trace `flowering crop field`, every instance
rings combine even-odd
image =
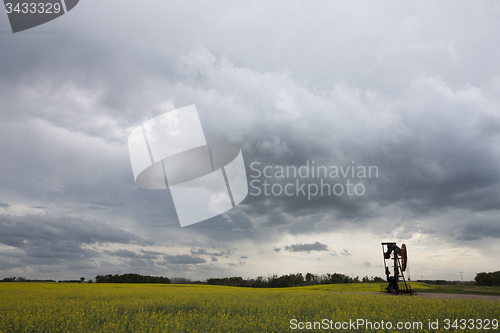
[[[381,293],[343,293],[307,288],[263,289],[192,285],[122,284],[9,283],[0,283],[0,332],[221,332],[278,332],[311,331],[306,328],[314,328],[314,321],[318,324],[315,331],[426,332],[475,331],[495,332],[491,320],[500,318],[500,302],[469,300],[432,299],[406,296],[392,296]],[[422,326],[398,330],[395,326],[397,322],[423,322]],[[372,323],[372,327],[362,326],[354,330],[352,325],[357,319]],[[465,325],[475,325],[473,329],[461,329],[460,319],[470,320]],[[479,323],[486,324],[485,318],[490,320],[489,330],[479,329]],[[445,329],[447,319],[450,327],[454,319],[458,319],[453,328]],[[439,321],[438,327],[429,328],[429,322]],[[392,326],[378,329],[381,321]],[[371,288],[380,288],[376,285]]]

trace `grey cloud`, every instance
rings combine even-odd
[[[94,210],[106,210],[109,208],[105,207],[93,206],[88,206],[89,209]]]
[[[229,267],[233,267],[244,266],[245,264],[245,262],[241,262],[241,261],[237,263],[229,263],[228,265]]]
[[[113,251],[105,251],[103,252],[111,256],[119,257],[123,264],[127,267],[133,268],[135,271],[146,272],[151,275],[151,272],[160,272],[164,274],[166,265],[160,260],[160,256],[164,256],[164,254],[160,252],[141,249],[139,253],[123,249]],[[113,268],[113,265],[108,265],[104,267],[112,266]],[[174,269],[169,271],[176,271]]]
[[[277,72],[262,72],[232,64],[230,58],[215,57],[205,46],[169,61],[183,63],[178,74],[183,74],[183,80],[175,85],[166,77],[154,77],[158,82],[173,88],[178,94],[180,100],[189,100],[184,91],[191,91],[200,74],[204,77],[191,97],[198,105],[208,138],[241,141],[244,147],[245,159],[248,163],[256,160],[271,164],[301,166],[306,160],[315,160],[318,165],[350,165],[353,160],[358,164],[379,166],[380,178],[362,180],[368,190],[365,196],[356,198],[324,196],[307,200],[303,197],[247,197],[241,210],[251,222],[249,226],[233,230],[244,230],[243,237],[248,236],[253,226],[262,227],[288,226],[283,232],[292,230],[301,233],[315,224],[311,221],[300,226],[290,221],[285,214],[306,217],[318,211],[334,216],[338,220],[360,220],[383,214],[380,210],[372,208],[400,202],[417,213],[452,207],[465,207],[478,211],[499,209],[499,204],[493,199],[498,193],[499,174],[496,168],[488,166],[499,164],[490,152],[494,145],[492,140],[464,140],[476,131],[475,124],[485,117],[491,117],[488,112],[479,112],[474,120],[465,110],[461,113],[467,121],[457,123],[454,107],[463,104],[465,109],[474,107],[475,89],[452,91],[440,77],[423,76],[411,79],[405,94],[394,98],[381,92],[361,91],[342,83],[335,83],[326,91],[316,91],[287,75]],[[484,111],[498,103],[493,95],[481,92],[486,105],[479,109]],[[209,102],[202,98],[208,89],[214,93],[214,100]],[[221,236],[210,230],[212,237],[236,237],[235,233],[224,232]],[[68,188],[67,184],[43,184],[52,188]],[[462,142],[460,150],[450,148],[451,142]],[[300,110],[315,109],[314,118]],[[379,115],[376,121],[366,122],[374,113]],[[440,107],[439,119],[433,110],[435,105]],[[232,96],[232,104],[226,105],[226,96]],[[116,114],[120,122],[131,121]],[[231,126],[220,125],[223,117]],[[248,108],[258,110],[253,113],[243,112]],[[130,170],[123,170],[123,176],[130,175]],[[280,122],[267,121],[271,116]],[[246,94],[238,94],[234,92],[243,90]],[[486,161],[481,166],[476,160]],[[326,180],[333,185],[336,180]],[[417,103],[425,99],[427,104]],[[390,138],[383,133],[392,133]],[[108,207],[117,207],[116,202]],[[267,205],[269,199],[274,205]],[[338,143],[332,148],[331,142]],[[306,128],[298,124],[308,124]]]
[[[351,256],[351,255],[345,248],[341,253],[341,255],[346,256],[346,257]]]
[[[190,252],[194,255],[201,255],[220,256],[224,256],[231,255],[234,251],[230,249],[218,252],[210,252],[205,248],[201,248],[195,249],[197,248],[191,248]]]
[[[481,219],[477,219],[470,221],[468,221],[464,224],[460,225],[454,230],[455,235],[458,240],[466,241],[479,240],[486,238],[500,238],[500,225],[497,219],[488,219],[485,218]]]
[[[89,201],[90,204],[101,206],[112,207],[119,207],[125,205],[125,203],[123,202],[117,202],[109,200],[101,200],[99,201]]]
[[[140,252],[142,253],[141,255],[143,258],[152,259],[156,258],[161,255],[163,255],[163,253],[156,251],[150,251],[142,250],[141,248]]]
[[[151,259],[155,259],[159,256],[164,254],[161,253],[156,251],[152,251],[140,250],[139,254],[133,251],[126,250],[124,249],[119,249],[121,250],[111,251],[104,251],[108,254],[114,256],[125,258],[132,258]]]
[[[0,208],[5,208],[10,207],[10,205],[6,203],[0,203]]]
[[[190,252],[193,254],[198,255],[207,255],[208,253],[207,249],[203,248],[197,248],[199,249],[191,248]]]
[[[95,265],[92,260],[100,253],[82,246],[86,244],[104,243],[145,244],[144,240],[125,231],[110,227],[103,223],[70,217],[55,217],[46,215],[30,215],[22,217],[18,217],[7,215],[0,215],[0,228],[2,232],[0,236],[0,242],[16,248],[24,254],[16,258],[20,264],[31,265],[36,269],[45,266],[59,265],[63,267],[70,264]],[[5,258],[5,253],[0,254]]]
[[[397,203],[403,203],[416,213],[453,207],[457,208],[468,207],[473,210],[500,209],[500,204],[493,199],[498,196],[499,170],[491,167],[500,163],[491,150],[495,148],[494,140],[466,140],[466,135],[476,133],[475,122],[489,114],[486,110],[499,103],[491,93],[482,95],[489,107],[479,106],[484,112],[470,113],[466,101],[470,100],[470,111],[473,107],[476,90],[470,88],[453,92],[440,77],[417,77],[411,83],[405,96],[395,99],[376,92],[368,99],[361,98],[359,90],[336,84],[329,94],[313,94],[305,87],[290,78],[271,74],[268,81],[269,89],[289,89],[297,106],[317,110],[315,119],[302,114],[297,114],[298,119],[308,122],[307,132],[298,125],[304,123],[291,118],[289,114],[279,109],[274,111],[283,116],[279,123],[259,124],[260,133],[246,136],[248,149],[244,150],[248,161],[259,161],[264,165],[290,165],[298,167],[309,161],[315,160],[317,165],[329,165],[351,166],[352,161],[357,165],[378,167],[379,173],[377,178],[359,180],[366,186],[366,193],[363,197],[335,196],[318,196],[308,200],[299,196],[289,197],[249,196],[243,210],[260,227],[272,227],[292,224],[286,214],[305,217],[319,211],[333,215],[338,219],[359,220],[380,215],[381,211],[372,208]],[[202,49],[196,59],[187,57],[185,61],[196,61],[203,69],[207,80],[219,86],[224,91],[224,81],[217,79],[235,69],[233,65],[208,61],[204,62],[203,57],[210,59],[211,54]],[[262,155],[262,151],[255,148],[268,133],[273,133],[271,137],[286,143],[291,153],[286,156],[282,154]],[[466,110],[461,110],[461,115],[469,121],[457,121],[454,108],[464,102]],[[374,123],[362,121],[371,117],[367,110],[375,111],[381,118]],[[244,133],[251,128],[229,118],[228,120]],[[240,95],[234,101],[243,105],[255,103]],[[274,183],[285,185],[288,180],[272,179]],[[249,85],[242,80],[237,82],[243,87]],[[311,229],[311,223],[304,225],[304,230]],[[464,142],[458,146],[449,146],[454,142]],[[319,184],[319,180],[311,179],[307,182]],[[265,94],[270,90],[263,92],[255,90],[254,94]],[[340,180],[327,179],[331,185]],[[263,74],[250,71],[259,78]],[[345,105],[339,104],[336,99],[345,101]],[[440,113],[432,111],[439,105]],[[254,117],[252,121],[259,123],[259,118]],[[422,105],[421,100],[426,100],[428,104]],[[349,129],[344,128],[344,124],[349,124]],[[390,138],[383,133],[392,133]],[[478,160],[487,162],[478,165]],[[287,133],[301,133],[292,136]],[[332,142],[339,142],[332,148]],[[255,109],[263,108],[255,104]],[[213,130],[219,126],[213,124]],[[222,129],[216,133],[225,133]],[[288,130],[296,127],[295,131]]]
[[[123,259],[127,267],[132,267],[136,270],[150,270],[151,268],[155,268],[157,265],[154,261],[149,259],[145,259],[137,257],[138,258],[125,258]]]
[[[169,263],[174,264],[199,264],[204,263],[207,261],[206,260],[200,257],[193,256],[187,255],[165,255],[164,257]]]
[[[66,243],[69,245],[92,244],[100,242],[108,242],[128,244],[134,243],[139,244],[149,244],[147,241],[128,232],[120,229],[110,227],[105,223],[73,217],[56,217],[46,214],[41,215],[28,215],[20,217],[8,215],[0,215],[0,225],[2,232],[0,235],[0,242],[7,245],[22,248],[22,249],[29,248],[28,244],[33,242],[40,243],[47,245],[50,243]]]
[[[328,246],[325,244],[320,243],[316,241],[315,243],[307,244],[294,244],[290,246],[285,246],[285,249],[291,252],[308,252],[308,253],[312,251],[328,251]]]
[[[115,251],[106,251],[107,253],[112,255],[115,256],[126,258],[137,258],[140,256],[135,253],[136,252],[125,250],[119,250]]]

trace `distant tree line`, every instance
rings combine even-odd
[[[57,281],[51,280],[45,280],[31,279],[27,279],[23,277],[11,277],[0,280],[0,282],[55,282]]]
[[[263,288],[277,288],[301,286],[325,284],[352,283],[357,283],[361,282],[366,283],[375,282],[380,283],[386,281],[379,277],[365,277],[360,281],[358,276],[353,278],[343,274],[336,273],[332,274],[328,273],[324,275],[319,275],[308,273],[304,277],[302,273],[297,273],[295,274],[284,275],[280,276],[276,275],[266,278],[260,276],[255,279],[248,279],[246,280],[241,277],[211,278],[207,280],[207,284],[211,285],[232,286],[246,287]]]
[[[244,279],[240,277],[210,278],[205,282],[209,285],[232,286],[262,288],[276,288],[302,286],[326,284],[355,283],[386,283],[384,279],[376,276],[369,278],[367,275],[360,280],[358,275],[354,278],[343,274],[336,273],[319,275],[308,273],[304,276],[300,273],[285,275],[274,275],[267,278],[260,276],[255,279]],[[96,276],[95,283],[157,283],[168,284],[172,283],[179,284],[206,284],[201,281],[193,281],[187,278],[177,277],[170,279],[162,276],[158,277],[145,275],[134,274],[130,273],[121,275],[117,274],[100,275]],[[500,271],[486,273],[486,272],[477,273],[475,279],[475,284],[479,286],[500,286]],[[0,282],[56,282],[55,280],[49,280],[29,279],[22,277],[8,277],[0,280]],[[419,280],[419,281],[431,284],[443,285],[460,283],[460,281],[432,280]],[[61,280],[57,282],[74,283],[84,282],[85,278],[81,277],[80,280]],[[92,280],[87,281],[92,283]]]
[[[169,284],[171,283],[170,279],[162,276],[158,277],[145,275],[133,274],[127,274],[119,275],[117,274],[113,275],[110,274],[106,275],[100,275],[96,276],[96,283],[156,283]]]
[[[457,285],[463,283],[460,281],[456,281],[438,280],[418,280],[418,282],[422,282],[427,284],[438,285]]]
[[[476,285],[481,286],[500,286],[500,271],[495,271],[497,272],[491,272],[487,273],[483,272],[477,274],[475,278]]]

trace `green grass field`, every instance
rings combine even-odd
[[[297,329],[301,321],[305,327],[308,321],[313,326],[315,321],[320,329],[327,322],[331,331],[346,332],[342,327],[346,323],[358,320],[371,321],[373,329],[366,330],[364,324],[355,331],[386,332],[446,332],[455,331],[452,326],[454,319],[472,319],[466,325],[476,325],[474,329],[461,330],[459,321],[456,326],[460,332],[471,331],[494,332],[492,318],[498,321],[500,314],[500,303],[475,300],[459,300],[431,299],[407,296],[393,296],[381,293],[365,294],[348,292],[377,292],[380,288],[378,284],[363,284],[329,285],[279,289],[258,289],[230,287],[183,285],[131,284],[79,284],[45,283],[0,283],[0,332],[221,332],[287,332],[312,330],[291,329],[294,324]],[[391,330],[373,328],[373,323],[381,324],[381,320],[394,326]],[[409,322],[415,329],[395,329],[398,322],[404,323]],[[439,320],[439,329],[428,329],[429,321]],[[478,330],[479,320],[483,326],[489,320],[489,330]],[[450,329],[445,329],[445,319],[450,319]],[[428,288],[426,284],[418,288]]]

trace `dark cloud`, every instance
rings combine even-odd
[[[200,257],[193,256],[187,255],[165,255],[164,257],[169,263],[174,264],[185,264],[183,265],[192,264],[199,264],[204,263],[207,261],[206,260]]]
[[[142,249],[137,253],[132,251],[121,249],[122,250],[110,251],[106,251],[104,252],[110,255],[125,258],[132,258],[151,259],[156,259],[160,256],[165,254],[155,251],[147,251]]]
[[[0,208],[5,208],[10,207],[10,205],[6,203],[0,203]]]
[[[480,240],[486,238],[500,238],[500,224],[496,218],[490,219],[483,218],[481,219],[477,219],[470,221],[468,221],[462,225],[458,226],[454,231],[455,237],[459,240],[465,241]]]
[[[47,271],[55,273],[63,271],[69,267],[80,267],[80,269],[97,268],[95,259],[100,256],[99,252],[87,246],[102,243],[112,243],[146,245],[151,243],[122,229],[111,227],[104,223],[73,217],[55,217],[44,213],[44,215],[28,215],[20,217],[8,215],[0,215],[0,243],[7,245],[16,250],[0,251],[0,262],[7,267],[22,267],[28,265],[40,272]]]
[[[191,248],[190,252],[195,255],[205,255],[209,254],[207,250],[208,249],[202,248],[197,248],[199,249]]]
[[[290,246],[285,246],[285,250],[287,250],[291,252],[308,252],[308,253],[312,251],[328,251],[328,245],[317,242],[314,242],[316,243],[306,244],[294,244]]]
[[[64,253],[65,251],[56,250],[59,245],[74,249],[76,252],[82,250],[80,246],[84,244],[107,243],[105,242],[128,244],[151,244],[150,242],[121,229],[111,227],[104,223],[80,218],[68,217],[56,217],[46,214],[41,215],[28,215],[20,217],[8,215],[0,215],[0,225],[2,232],[0,235],[0,242],[7,245],[19,248],[37,255],[42,251],[43,246],[54,246],[56,252]],[[39,244],[35,246],[31,244]]]

